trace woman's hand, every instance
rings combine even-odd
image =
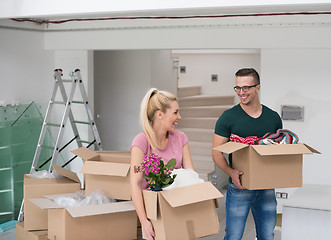
[[[148,220],[146,220],[142,225],[142,229],[144,232],[144,239],[149,240],[154,240],[155,236],[155,235],[152,223]]]

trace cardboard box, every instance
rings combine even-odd
[[[18,222],[16,225],[16,240],[48,240],[48,235],[47,230],[32,231],[28,231],[24,229],[24,222]]]
[[[106,204],[84,206],[78,207],[64,208],[56,204],[52,199],[59,196],[55,195],[53,196],[45,196],[45,198],[31,199],[29,200],[42,209],[48,210],[48,239],[53,240],[89,240],[93,239],[100,240],[108,240],[112,239],[117,240],[125,240],[136,239],[137,235],[137,217],[135,209],[131,201],[125,201]]]
[[[228,142],[213,149],[228,154],[232,154],[232,160],[233,168],[241,171],[245,173],[241,176],[241,182],[244,187],[250,190],[297,187],[302,187],[302,166],[303,154],[319,153],[319,152],[307,145],[301,143],[295,144],[260,145],[250,145],[234,142]]]
[[[147,216],[152,222],[156,236],[155,240],[173,240],[175,239],[188,240],[215,234],[219,233],[219,223],[216,211],[217,203],[217,199],[223,196],[210,182],[201,183],[192,185],[158,192],[143,190],[143,195]]]
[[[28,174],[24,176],[24,226],[25,230],[40,230],[47,229],[47,211],[42,210],[27,200],[33,198],[38,198],[47,195],[63,193],[70,193],[75,192],[81,189],[81,184],[78,176],[74,173],[70,171],[60,167],[56,165],[52,165],[54,169],[58,174],[63,176],[63,178],[34,178],[28,175]]]
[[[79,148],[71,152],[84,159],[84,163],[81,172],[84,173],[85,183],[85,191],[87,195],[96,190],[99,189],[109,197],[114,199],[127,200],[131,200],[129,172],[130,168],[130,157],[131,155],[129,151],[99,151],[97,152],[84,147]]]

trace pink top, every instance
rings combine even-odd
[[[163,158],[165,163],[166,164],[170,159],[175,158],[176,160],[176,169],[180,168],[182,167],[183,153],[183,147],[188,143],[188,139],[185,133],[184,133],[179,130],[176,130],[172,132],[169,132],[168,139],[168,143],[166,148],[162,150],[158,149],[159,150],[152,150],[152,148],[148,141],[146,136],[144,132],[138,134],[134,139],[132,143],[131,148],[135,146],[142,150],[143,151],[144,155],[149,155],[151,153],[153,153]],[[147,183],[143,181],[142,186],[143,190],[147,188]]]

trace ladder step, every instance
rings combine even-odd
[[[54,150],[54,146],[41,145],[40,147],[46,148]]]
[[[50,123],[46,123],[47,126],[60,127],[61,125],[62,124]]]
[[[80,121],[74,121],[74,123],[83,124],[85,124],[90,125],[91,123],[90,122]]]
[[[56,81],[61,82],[70,82],[71,84],[72,80],[61,79],[60,81],[59,79]]]
[[[49,103],[54,104],[61,104],[65,105],[67,103],[63,101],[53,101]]]
[[[81,104],[85,104],[85,102],[83,101],[72,101],[72,103]]]
[[[81,140],[78,142],[83,143],[90,144],[92,142],[89,141]]]

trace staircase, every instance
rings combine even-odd
[[[222,184],[216,182],[223,181],[227,182],[227,176],[218,169],[215,169],[215,165],[212,159],[212,141],[215,124],[219,116],[226,110],[234,105],[235,96],[217,96],[201,95],[201,86],[194,86],[192,87],[182,87],[178,89],[178,100],[180,108],[180,112],[182,119],[178,122],[177,128],[184,132],[187,136],[189,140],[189,144],[192,158],[195,168],[200,177],[206,181],[212,181],[215,185]]]

